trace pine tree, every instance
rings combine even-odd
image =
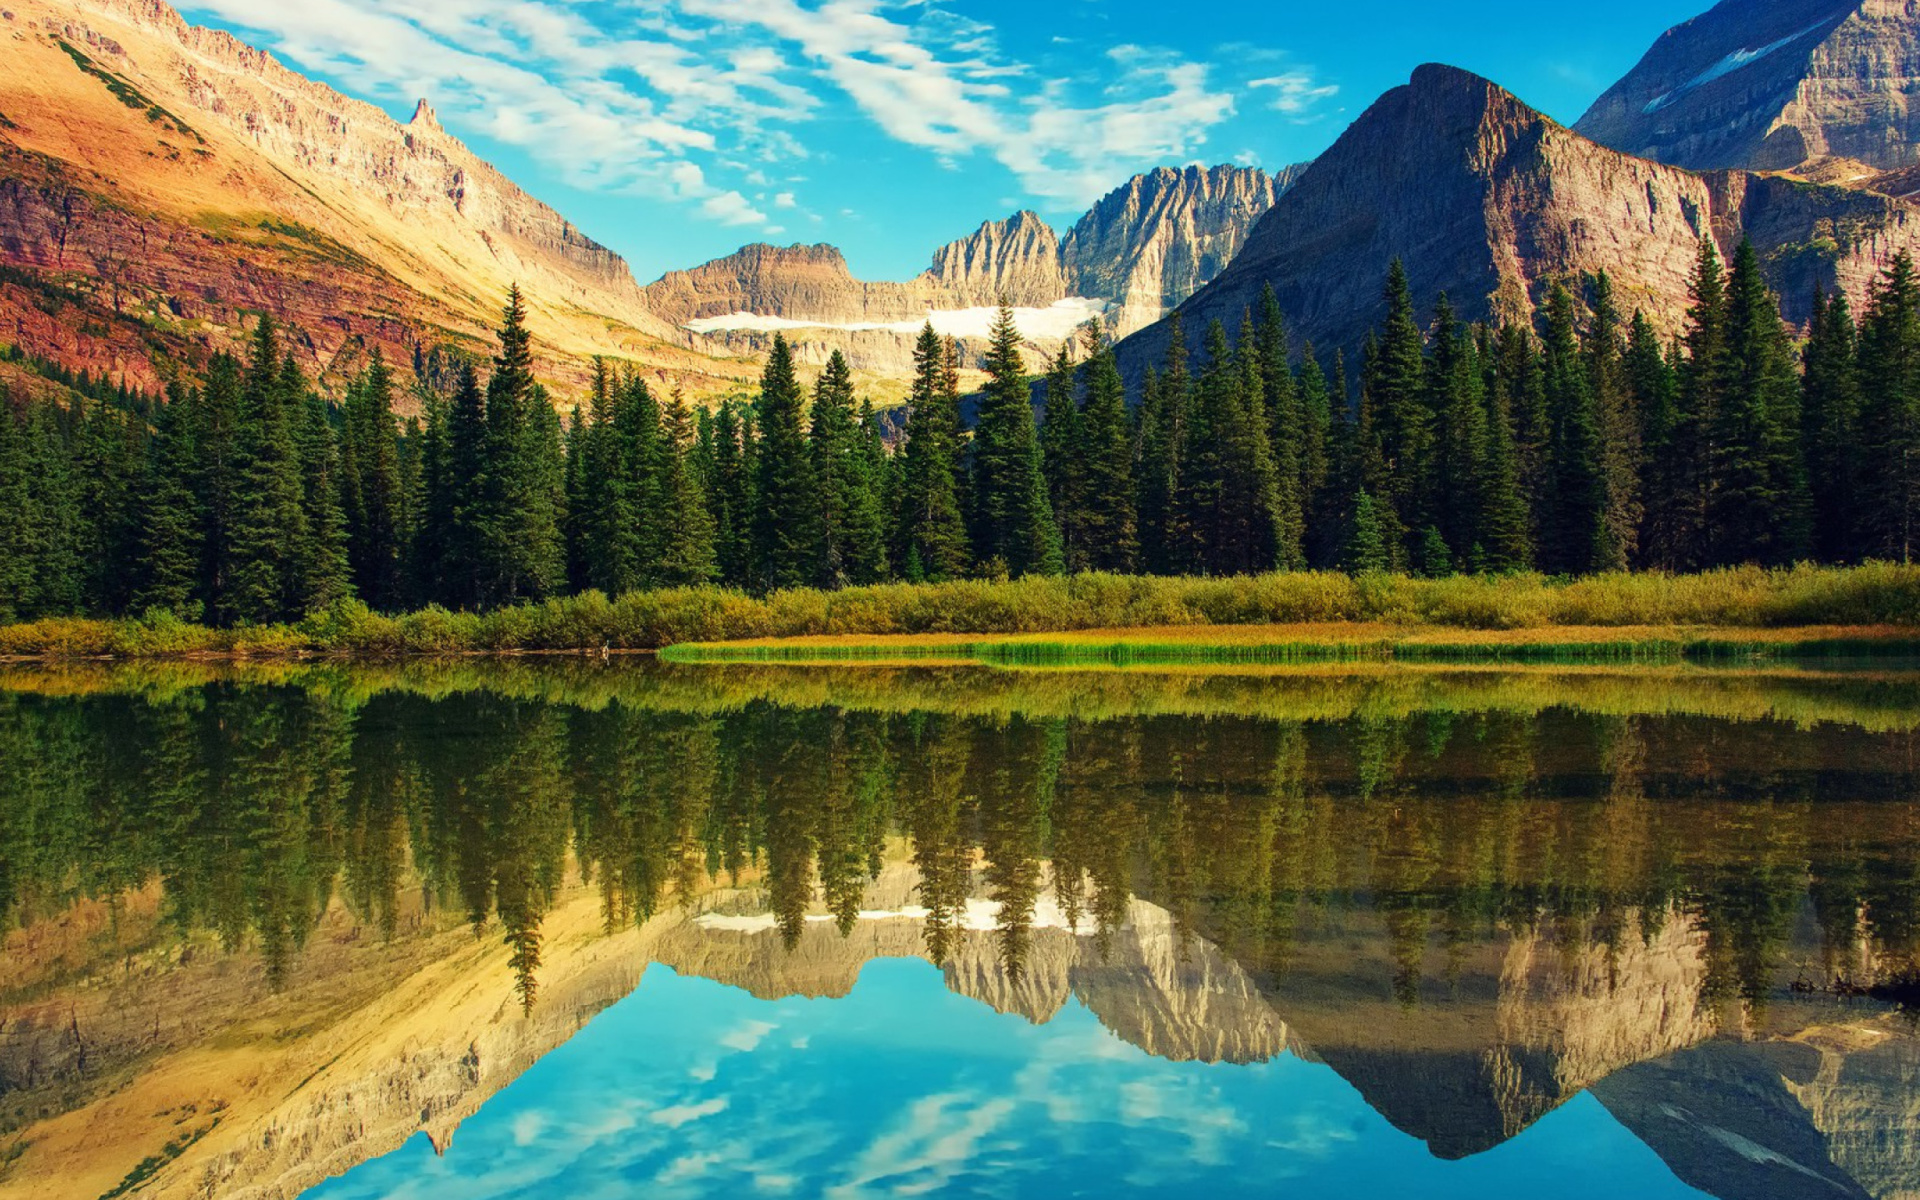
[[[1711,470],[1714,482],[1708,513],[1711,564],[1752,562],[1770,565],[1789,564],[1805,554],[1810,528],[1810,501],[1799,446],[1799,390],[1777,301],[1767,288],[1754,247],[1742,240],[1728,281],[1727,372],[1724,391],[1713,414]]]
[[[1003,303],[991,334],[991,344],[983,365],[989,377],[980,404],[971,460],[975,559],[982,564],[999,563],[1013,576],[1060,573],[1064,566],[1059,534],[1048,502],[1020,337],[1010,307]]]
[[[1861,516],[1861,548],[1866,555],[1899,562],[1911,562],[1920,551],[1920,281],[1911,258],[1904,252],[1898,254],[1875,288],[1862,323],[1859,352],[1863,390],[1860,420],[1861,492],[1856,504]]]
[[[302,464],[291,423],[295,410],[284,390],[277,336],[271,319],[263,316],[256,331],[252,360],[244,377],[234,438],[237,481],[233,494],[233,518],[228,549],[230,576],[221,603],[222,617],[235,622],[267,623],[299,617],[303,610],[303,559],[310,550]]]
[[[1443,295],[1437,302],[1432,331],[1429,408],[1435,415],[1434,468],[1443,485],[1435,490],[1432,508],[1436,528],[1449,548],[1448,563],[1472,561],[1472,547],[1481,540],[1480,521],[1484,510],[1483,481],[1487,437],[1484,377],[1474,343],[1460,323],[1449,300]],[[1429,546],[1425,558],[1434,559]]]
[[[745,445],[751,439],[743,430],[740,402],[730,399],[722,403],[712,421],[712,468],[708,489],[715,530],[716,566],[721,582],[734,587],[746,587],[752,578],[753,546],[754,483],[752,468],[745,456]]]
[[[1643,512],[1639,488],[1639,418],[1628,373],[1627,348],[1620,333],[1620,315],[1614,301],[1611,279],[1604,271],[1592,279],[1589,328],[1582,346],[1598,435],[1600,474],[1603,491],[1603,536],[1595,569],[1625,570],[1635,555]]]
[[[924,326],[915,349],[915,374],[909,398],[900,476],[898,559],[908,574],[935,581],[963,577],[970,567],[967,538],[959,491],[962,464],[958,388],[949,388],[946,367],[948,348],[929,323]]]
[[[1549,447],[1550,501],[1542,515],[1539,556],[1542,567],[1552,573],[1578,574],[1605,569],[1614,560],[1607,534],[1607,502],[1600,429],[1588,371],[1581,357],[1573,295],[1557,283],[1548,297],[1544,343],[1544,372],[1551,438]]]
[[[1625,381],[1636,426],[1629,430],[1612,430],[1609,435],[1627,440],[1634,463],[1632,487],[1639,508],[1639,526],[1633,541],[1635,563],[1644,562],[1647,556],[1646,532],[1651,515],[1646,499],[1652,478],[1652,447],[1666,444],[1671,436],[1676,408],[1678,384],[1676,374],[1653,326],[1642,310],[1635,310],[1624,360]]]
[[[17,411],[11,393],[4,385],[0,385],[0,623],[19,621],[32,615],[32,592],[38,556],[30,477],[32,467],[24,423]]]
[[[617,387],[605,467],[610,475],[610,496],[615,509],[601,521],[613,570],[607,574],[607,590],[614,594],[656,585],[660,579],[668,532],[667,441],[660,405],[645,381],[630,369],[623,372]]]
[[[676,390],[667,408],[664,432],[664,477],[662,481],[664,536],[658,571],[659,582],[668,586],[687,586],[708,583],[716,577],[715,530],[706,489],[691,459],[695,437],[695,419],[683,396]]]
[[[814,526],[821,540],[816,555],[821,587],[840,588],[852,583],[875,583],[885,571],[879,503],[867,456],[865,433],[857,417],[850,367],[842,354],[836,349],[816,382],[809,439],[814,497]]]
[[[565,585],[564,512],[564,446],[559,417],[534,377],[531,336],[523,297],[516,286],[510,290],[498,336],[500,345],[486,389],[485,485],[480,508],[480,604],[495,605],[542,598],[560,592]]]
[[[1162,374],[1149,373],[1143,390],[1135,476],[1142,567],[1151,574],[1168,574],[1173,570],[1181,541],[1178,497],[1183,489],[1181,479],[1191,398],[1188,353],[1179,312],[1168,319],[1168,345]]]
[[[355,590],[372,608],[392,612],[404,605],[402,540],[400,530],[401,489],[398,432],[393,413],[392,376],[378,347],[374,349],[366,371],[347,394],[340,441],[343,506],[347,526],[348,554]]]
[[[1343,495],[1337,475],[1336,426],[1344,426],[1344,397],[1340,404],[1340,421],[1336,421],[1335,402],[1314,346],[1309,342],[1303,347],[1300,365],[1294,382],[1301,416],[1302,438],[1300,456],[1303,504],[1303,539],[1307,565],[1319,570],[1337,565],[1341,543],[1342,515],[1349,492]]]
[[[1274,566],[1293,571],[1305,566],[1305,532],[1311,484],[1303,460],[1309,436],[1289,360],[1289,348],[1282,311],[1270,283],[1263,287],[1257,329],[1257,366],[1263,391],[1260,398],[1275,477],[1276,520]],[[1317,454],[1324,455],[1324,424],[1317,429]]]
[[[285,358],[279,387],[283,403],[290,405],[290,421],[296,422],[295,441],[302,486],[302,502],[306,539],[300,549],[294,585],[294,603],[297,612],[315,612],[353,594],[348,549],[348,533],[341,505],[342,486],[337,447],[326,402],[310,392],[293,358]]]
[[[1533,564],[1532,520],[1521,473],[1520,458],[1509,407],[1508,388],[1495,371],[1496,386],[1483,389],[1486,410],[1484,423],[1485,441],[1480,457],[1480,471],[1475,490],[1478,503],[1473,544],[1468,547],[1469,565],[1493,574],[1528,570]]]
[[[1844,291],[1830,297],[1816,287],[1804,360],[1802,430],[1816,533],[1815,546],[1824,562],[1849,562],[1858,559],[1861,540],[1855,513],[1864,493],[1860,467],[1862,441],[1858,335]]]
[[[1680,373],[1677,402],[1667,429],[1650,429],[1646,451],[1649,457],[1647,562],[1666,570],[1692,570],[1712,560],[1709,519],[1716,482],[1712,471],[1719,458],[1712,441],[1730,370],[1727,339],[1728,305],[1725,276],[1712,239],[1703,238],[1691,287],[1692,297],[1684,340],[1686,351]]]
[[[783,336],[778,333],[762,378],[755,423],[758,431],[756,504],[753,521],[754,583],[762,591],[808,586],[818,578],[820,541],[814,510],[814,484],[811,460],[801,421],[802,399],[789,348]]]
[[[1353,575],[1384,572],[1392,568],[1393,560],[1388,547],[1386,533],[1378,506],[1370,494],[1362,488],[1353,498],[1350,521],[1342,549],[1340,566]]]
[[[1424,339],[1416,317],[1410,283],[1402,262],[1396,258],[1391,265],[1383,296],[1386,312],[1374,353],[1368,357],[1364,382],[1369,440],[1380,461],[1374,497],[1375,503],[1391,509],[1399,529],[1422,529],[1431,522],[1435,488],[1432,451],[1432,417],[1427,398]]]
[[[145,516],[137,571],[138,587],[131,606],[135,614],[161,610],[183,619],[198,619],[204,608],[196,598],[199,590],[203,514],[199,496],[193,487],[199,456],[191,399],[179,383],[170,386],[168,400],[157,412],[146,467],[140,487],[140,506]]]
[[[1075,574],[1088,569],[1090,555],[1085,531],[1086,469],[1079,392],[1079,370],[1072,338],[1065,340],[1048,370],[1045,387],[1045,419],[1039,431],[1040,451],[1051,508],[1059,530],[1066,570]]]
[[[1081,413],[1080,434],[1083,447],[1085,502],[1082,518],[1082,531],[1089,569],[1123,573],[1136,569],[1138,545],[1132,464],[1133,442],[1124,389],[1113,348],[1105,342],[1097,326],[1090,322],[1085,333],[1088,355],[1086,371],[1086,400]]]

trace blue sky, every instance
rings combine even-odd
[[[844,1200],[898,1196],[1195,1200],[1257,1192],[1279,1196],[1422,1197],[1434,1200],[1550,1195],[1566,1200],[1703,1200],[1591,1096],[1577,1096],[1511,1141],[1462,1161],[1443,1161],[1386,1122],[1330,1067],[1288,1056],[1253,1066],[1164,1062],[1117,1039],[1077,1000],[1039,1027],[948,991],[939,969],[913,959],[871,961],[846,999],[760,1001],[736,989],[651,966],[638,989],[535,1064],[459,1128],[445,1157],[435,1157],[424,1135],[307,1193],[306,1200],[692,1200],[702,1197],[823,1197]]]
[[[1274,168],[1318,154],[1376,97],[1424,61],[1444,61],[1486,74],[1558,119],[1571,122],[1667,28],[1706,8],[1710,0],[1624,0],[1577,5],[1508,0],[1438,5],[1429,0],[1229,0],[1207,4],[1162,0],[287,0],[189,0],[180,7],[194,21],[230,28],[296,67],[407,119],[418,96],[431,98],[445,126],[592,235],[626,256],[643,282],[755,241],[836,243],[863,278],[906,278],[924,267],[934,247],[1023,206],[1062,227],[1128,175],[1159,165],[1242,161]]]

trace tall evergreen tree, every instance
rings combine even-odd
[[[1060,533],[1065,566],[1071,574],[1089,569],[1090,553],[1085,526],[1087,489],[1084,436],[1081,420],[1079,385],[1080,370],[1072,337],[1063,342],[1048,371],[1045,387],[1045,418],[1039,432],[1040,448],[1051,508]]]
[[[200,497],[193,487],[200,462],[192,402],[183,386],[176,382],[169,387],[169,400],[157,410],[146,469],[140,487],[140,507],[145,515],[137,573],[138,585],[132,604],[134,612],[163,611],[183,619],[198,619],[205,609],[198,600],[204,515]]]
[[[1621,315],[1615,303],[1611,278],[1603,271],[1592,279],[1588,333],[1582,346],[1597,429],[1600,475],[1603,491],[1603,532],[1600,567],[1611,570],[1625,570],[1637,551],[1638,535],[1643,513],[1639,487],[1639,419],[1628,371],[1627,348],[1620,329]]]
[[[783,335],[776,334],[774,345],[763,373],[755,420],[758,433],[756,507],[753,520],[754,584],[763,591],[808,586],[819,576],[819,536],[815,523],[813,466],[801,420],[802,398],[790,351]]]
[[[1860,418],[1861,492],[1857,503],[1861,514],[1861,550],[1867,555],[1898,562],[1911,562],[1920,551],[1920,282],[1909,254],[1899,253],[1875,288],[1862,323],[1859,353],[1863,391]]]
[[[1085,333],[1088,355],[1086,371],[1086,399],[1080,418],[1080,435],[1083,448],[1085,503],[1082,515],[1082,531],[1089,569],[1111,572],[1128,572],[1136,569],[1138,544],[1132,459],[1133,443],[1123,383],[1112,346],[1106,343],[1097,326],[1089,323]]]
[[[967,536],[961,502],[962,445],[957,387],[950,387],[946,366],[948,347],[929,323],[924,326],[915,349],[915,373],[908,404],[905,435],[901,453],[897,561],[907,578],[937,581],[965,576],[970,565]]]
[[[295,607],[300,612],[316,611],[353,594],[348,548],[348,532],[341,503],[342,484],[337,445],[326,402],[308,390],[305,379],[290,355],[283,362],[280,386],[283,402],[292,406],[289,420],[296,423],[295,440],[301,478],[306,541],[301,545],[295,587]]]
[[[1799,390],[1777,301],[1766,286],[1755,249],[1743,239],[1728,281],[1727,368],[1724,391],[1713,414],[1711,469],[1714,483],[1708,509],[1708,561],[1717,564],[1751,562],[1773,565],[1792,563],[1806,552],[1810,531],[1810,499],[1799,447]]]
[[[342,416],[340,447],[343,506],[347,526],[348,554],[355,590],[372,608],[385,611],[397,610],[407,602],[402,581],[403,551],[399,517],[402,504],[398,431],[393,412],[392,376],[380,351],[375,347],[365,374],[349,389]]]
[[[1861,540],[1856,516],[1865,492],[1861,476],[1861,395],[1857,330],[1844,291],[1830,297],[1816,287],[1804,364],[1802,416],[1803,439],[1816,532],[1815,547],[1822,560],[1847,563],[1858,558]]]
[[[971,462],[975,558],[982,564],[999,563],[1012,575],[1058,574],[1064,567],[1059,535],[1048,501],[1020,337],[1010,306],[1002,304],[991,335],[991,343],[983,365],[989,377],[983,393],[975,432]]]
[[[1635,310],[1623,364],[1635,427],[1629,430],[1609,429],[1609,435],[1627,439],[1634,462],[1633,492],[1639,509],[1639,527],[1633,540],[1634,563],[1643,563],[1647,556],[1646,533],[1651,515],[1647,503],[1648,489],[1653,479],[1651,447],[1666,445],[1671,436],[1676,412],[1678,381],[1671,362],[1650,319],[1640,310]]]
[[[299,617],[305,599],[301,561],[310,548],[301,458],[291,425],[296,403],[284,392],[277,334],[271,318],[262,316],[256,331],[252,358],[243,382],[234,437],[237,483],[233,490],[233,517],[227,550],[231,575],[220,601],[222,616],[236,622],[267,623]]]
[[[1554,285],[1547,304],[1544,344],[1544,372],[1550,428],[1550,501],[1542,514],[1538,557],[1543,568],[1553,572],[1574,574],[1606,569],[1615,559],[1608,541],[1606,484],[1601,456],[1601,433],[1587,365],[1581,359],[1574,297],[1563,285]]]
[[[676,391],[667,406],[663,431],[664,472],[661,486],[663,537],[657,574],[660,583],[669,586],[688,586],[709,583],[716,577],[715,528],[710,502],[703,481],[692,460],[695,438],[695,419],[683,395]]]
[[[817,380],[813,398],[809,444],[814,495],[814,526],[821,538],[817,554],[820,585],[830,588],[877,581],[885,571],[883,532],[879,502],[868,459],[865,432],[859,423],[850,367],[842,354],[836,349]]]

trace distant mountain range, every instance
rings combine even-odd
[[[1528,320],[1551,284],[1604,268],[1625,298],[1669,331],[1679,328],[1697,239],[1754,240],[1794,320],[1818,283],[1858,298],[1896,252],[1914,247],[1920,176],[1920,27],[1905,0],[1730,0],[1669,32],[1569,130],[1488,81],[1446,66],[1425,66],[1367,110],[1320,160],[1276,173],[1235,166],[1163,168],[1126,180],[1063,233],[1026,210],[937,248],[922,274],[902,282],[859,281],[834,246],[753,246],[640,287],[624,262],[447,135],[424,102],[407,125],[305,78],[226,34],[191,27],[160,0],[13,0],[0,19],[9,65],[0,81],[0,342],[149,388],[244,340],[253,312],[272,312],[297,330],[308,370],[332,391],[375,345],[397,359],[435,345],[485,351],[501,293],[515,280],[530,292],[547,377],[577,387],[593,354],[609,354],[699,396],[748,387],[775,332],[785,332],[805,362],[845,349],[870,380],[906,373],[913,334],[930,317],[977,350],[988,308],[1004,298],[1022,309],[1023,330],[1043,353],[1094,315],[1126,340],[1123,358],[1134,373],[1165,349],[1169,312],[1194,325],[1238,318],[1271,284],[1300,342],[1356,350],[1378,313],[1380,283],[1392,257],[1404,258],[1423,306],[1445,292],[1468,319]]]
[[[1138,174],[1102,199],[1062,237],[1036,213],[1021,211],[938,248],[925,272],[906,282],[863,282],[853,277],[840,250],[828,245],[777,247],[760,243],[686,271],[671,272],[644,290],[647,307],[671,323],[692,327],[743,352],[760,352],[775,330],[785,331],[806,358],[820,359],[833,348],[847,351],[857,367],[910,371],[913,334],[933,314],[939,327],[974,343],[983,339],[987,318],[982,311],[1004,300],[1025,311],[1021,328],[1032,338],[1056,342],[1084,320],[1096,318],[1119,336],[1152,324],[1220,273],[1238,253],[1253,225],[1305,170],[1299,165],[1272,175],[1255,167],[1190,167]]]

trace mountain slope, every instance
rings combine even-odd
[[[441,128],[424,102],[407,125],[302,77],[225,33],[191,27],[160,0],[11,0],[0,24],[8,65],[0,78],[0,265],[11,269],[0,297],[0,340],[151,387],[207,351],[238,346],[253,312],[273,312],[304,336],[295,349],[323,383],[351,367],[366,343],[403,356],[423,340],[483,348],[508,284],[527,289],[551,374],[575,376],[590,353],[620,354],[701,389],[740,374],[742,367],[688,352],[693,339],[650,316],[625,263],[505,178]]]
[[[1583,134],[1624,152],[1697,169],[1785,170],[1826,158],[1853,160],[1880,171],[1912,166],[1920,160],[1920,23],[1909,0],[1724,0],[1712,10],[1665,33],[1626,77],[1606,92],[1574,127]]]
[[[1233,328],[1271,283],[1299,339],[1310,339],[1322,350],[1357,349],[1378,315],[1381,286],[1392,258],[1403,258],[1424,310],[1444,291],[1466,319],[1530,319],[1555,281],[1576,281],[1582,272],[1608,271],[1627,308],[1641,307],[1666,331],[1680,328],[1699,237],[1710,234],[1727,253],[1745,236],[1754,240],[1792,319],[1804,313],[1816,282],[1859,296],[1897,250],[1915,245],[1919,210],[1886,196],[1743,172],[1695,173],[1609,150],[1553,122],[1490,82],[1454,67],[1425,66],[1374,104],[1258,223],[1241,253],[1223,274],[1178,310],[1190,330],[1218,318]],[[1122,360],[1133,374],[1164,353],[1169,328],[1164,322],[1123,343]]]
[[[928,316],[991,308],[1004,299],[1022,311],[1022,330],[1047,350],[1085,317],[1100,313],[1109,329],[1123,336],[1152,323],[1217,275],[1235,256],[1256,221],[1304,170],[1292,166],[1273,176],[1253,167],[1161,169],[1132,178],[1105,197],[1062,238],[1033,211],[1021,211],[938,248],[928,269],[905,282],[870,282],[854,278],[838,248],[826,245],[779,247],[757,244],[694,268],[669,273],[642,291],[649,309],[674,326],[691,326],[740,353],[761,353],[775,328],[785,329],[804,360],[819,360],[835,348],[847,353],[857,367],[896,372],[910,371],[913,335]],[[984,317],[945,323],[956,328],[984,327]],[[980,337],[963,335],[963,351],[977,350]]]

